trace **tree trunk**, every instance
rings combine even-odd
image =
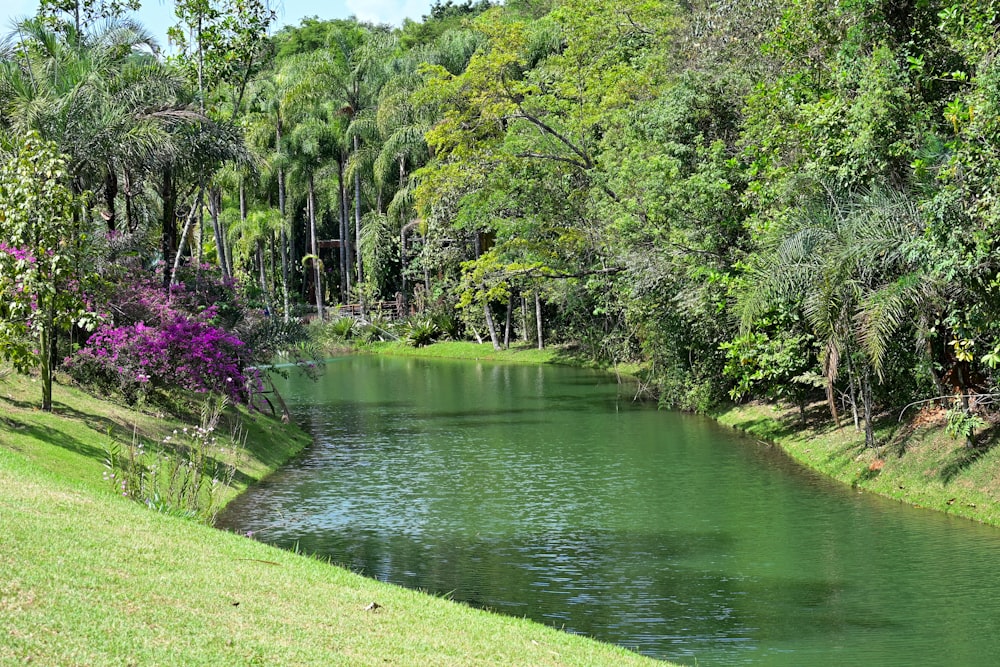
[[[318,251],[317,232],[315,206],[315,195],[313,175],[310,174],[308,180],[308,200],[307,205],[310,227],[312,260],[314,271],[314,284],[315,300],[317,308],[317,314],[320,321],[324,321],[322,271]]]
[[[124,192],[125,198],[125,225],[129,232],[134,232],[136,228],[136,225],[134,221],[131,186],[131,180],[127,171],[126,170],[123,174],[125,190]]]
[[[537,348],[540,350],[544,349],[543,336],[542,306],[539,293],[536,290],[535,295],[535,308],[537,332]]]
[[[851,408],[855,431],[860,433],[861,429],[861,423],[860,414],[858,410],[858,402],[857,389],[860,385],[860,379],[855,371],[853,360],[849,355],[848,360],[848,375],[849,397],[851,404]]]
[[[407,247],[406,242],[407,234],[413,230],[418,224],[420,220],[413,220],[402,226],[400,233],[400,255],[401,269],[400,273],[401,277],[401,292],[403,300],[403,308],[406,312],[401,312],[399,317],[405,317],[408,311],[409,299],[407,293],[408,289],[407,270]]]
[[[106,211],[104,215],[106,221],[109,234],[116,232],[117,222],[115,208],[115,201],[119,191],[117,175],[112,165],[107,165],[104,187],[105,201]]]
[[[287,224],[286,207],[286,185],[283,167],[279,165],[277,174],[278,180],[278,189],[279,209],[282,220],[280,235],[280,240],[282,264],[283,315],[283,321],[287,323],[290,319],[290,306],[289,245],[288,235],[286,231]],[[282,135],[280,118],[276,124],[276,147],[280,150]]]
[[[190,241],[192,245],[192,255],[195,259],[195,267],[196,275],[200,275],[200,268],[203,262],[202,257],[204,241],[204,202],[203,198],[205,193],[204,188],[200,186],[196,204],[197,218],[197,228],[193,230],[192,237]]]
[[[257,247],[257,259],[259,274],[259,281],[265,306],[268,312],[273,312],[272,304],[269,295],[268,287],[266,279],[264,247],[264,242],[262,238],[258,238],[256,243]]]
[[[268,232],[269,270],[269,290],[272,297],[272,305],[275,296],[278,292],[277,273],[277,266],[278,266],[275,236],[273,232]],[[276,311],[272,311],[272,315]]]
[[[351,284],[351,250],[349,220],[349,212],[347,196],[347,187],[344,181],[344,162],[342,158],[338,157],[337,165],[340,196],[340,254],[342,302],[349,304]]]
[[[484,311],[486,322],[490,335],[491,340],[494,350],[501,350],[496,329],[489,302],[488,301],[484,303]]]
[[[53,305],[49,304],[45,306],[44,322],[40,334],[39,344],[42,390],[42,411],[52,412],[52,359],[51,348],[54,320]]]
[[[161,177],[161,189],[160,193],[162,204],[161,221],[162,225],[161,250],[164,264],[163,273],[163,289],[169,289],[171,278],[170,269],[177,242],[176,215],[176,195],[171,168],[168,166],[163,169]]]
[[[514,306],[514,294],[512,289],[509,294],[505,322],[504,337],[504,341],[503,343],[504,349],[509,349],[512,320],[512,313]]]
[[[169,274],[169,280],[168,287],[174,283],[176,279],[176,274],[179,269],[184,243],[188,238],[192,226],[201,204],[201,192],[199,191],[196,201],[192,204],[192,208],[186,219],[185,224],[180,237],[181,242],[174,256],[173,267]]]
[[[876,444],[875,439],[873,425],[872,402],[872,396],[869,365],[866,362],[862,379],[862,402],[863,404],[865,432],[865,443],[867,448],[874,448]]]
[[[522,341],[527,344],[528,341],[528,330],[527,307],[527,299],[522,295],[520,300],[521,302],[522,330]]]
[[[360,177],[356,170],[354,179],[355,193],[355,233],[357,280],[359,284],[363,282],[364,278],[361,249],[361,198]],[[353,140],[355,155],[359,149],[359,140],[356,135]],[[362,313],[364,312],[364,303],[361,303]]]
[[[223,240],[223,235],[219,213],[219,209],[221,205],[221,194],[215,185],[209,191],[208,203],[211,220],[212,220],[213,232],[216,245],[218,262],[224,279],[229,279],[231,276],[228,266],[226,254],[226,249]],[[240,193],[241,199],[241,209],[244,205],[243,198],[243,190],[241,185]]]

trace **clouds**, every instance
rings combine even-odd
[[[388,23],[395,26],[401,25],[404,18],[408,18],[419,21],[423,15],[429,13],[430,0],[346,0],[345,4],[348,10],[360,20],[376,23]]]

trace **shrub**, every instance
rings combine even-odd
[[[231,485],[238,465],[244,454],[244,443],[238,434],[220,443],[216,435],[216,429],[227,400],[209,398],[203,407],[200,425],[176,430],[161,441],[156,448],[147,449],[135,434],[130,443],[123,446],[112,439],[108,446],[104,478],[117,493],[142,503],[158,511],[212,522],[220,507],[219,491],[225,486]]]
[[[351,339],[356,321],[353,317],[344,316],[336,319],[326,325],[326,335],[331,339],[337,341],[346,341]]]
[[[176,316],[174,320],[161,327],[149,327],[141,322],[121,327],[104,326],[98,329],[81,350],[65,360],[66,369],[76,381],[106,390],[118,391],[130,404],[146,397],[152,388],[181,388],[198,392],[216,391],[234,401],[246,403],[259,382],[255,372],[247,369],[248,350],[240,339],[206,322]]]
[[[433,342],[440,336],[441,332],[436,323],[429,317],[415,317],[407,323],[405,331],[405,339],[407,343],[414,347],[421,347],[429,344]]]

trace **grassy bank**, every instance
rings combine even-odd
[[[984,433],[977,448],[967,448],[962,440],[953,439],[945,433],[943,411],[929,410],[909,415],[908,420],[900,424],[893,415],[879,423],[877,434],[881,445],[877,450],[864,448],[864,437],[847,419],[841,429],[834,428],[825,406],[817,405],[810,412],[804,426],[796,410],[784,410],[773,405],[753,404],[727,408],[712,415],[722,423],[779,446],[796,460],[826,475],[857,488],[920,507],[932,509],[990,524],[1000,526],[1000,448],[995,447],[998,436],[997,431]]]
[[[519,619],[496,615],[365,578],[333,566],[143,507],[117,494],[102,477],[108,436],[130,440],[134,429],[155,444],[186,422],[128,410],[61,386],[55,389],[55,415],[35,410],[37,385],[14,375],[0,381],[0,527],[0,664],[175,665],[512,665],[618,665],[654,663],[626,651]],[[304,433],[260,417],[247,425],[247,450],[229,495],[274,469],[306,444]]]
[[[468,341],[443,341],[420,347],[414,347],[402,341],[368,343],[357,350],[382,355],[397,356],[490,361],[525,364],[555,364],[594,368],[630,377],[636,375],[639,369],[636,364],[621,364],[614,366],[600,365],[565,346],[550,346],[540,350],[529,344],[514,344],[508,349],[494,350],[490,343],[479,343]]]
[[[721,408],[712,414],[719,422],[779,446],[797,461],[828,476],[857,488],[913,505],[1000,526],[1000,447],[994,447],[1000,439],[1000,427],[996,426],[979,437],[980,447],[971,449],[944,433],[944,411],[928,410],[908,413],[902,424],[893,416],[886,417],[879,425],[878,436],[882,446],[876,450],[865,449],[863,436],[847,419],[841,429],[834,428],[824,405],[813,406],[804,424],[797,411],[763,403]],[[508,362],[585,364],[568,352],[557,348],[542,351],[520,348],[494,352],[491,346],[465,342],[445,342],[415,349],[400,343],[375,345],[371,351],[383,354],[492,360]],[[639,370],[634,367],[619,367],[621,375],[634,375]]]

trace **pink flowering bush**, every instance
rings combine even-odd
[[[228,328],[233,327],[242,316],[243,312],[236,283],[231,279],[223,279],[207,265],[197,271],[187,266],[178,272],[178,282],[171,286],[169,294],[163,289],[161,274],[140,272],[121,277],[116,283],[113,293],[107,296],[114,305],[115,319],[122,323],[143,322],[148,325],[155,326],[171,322],[180,317],[209,322]]]
[[[146,397],[152,389],[181,388],[198,392],[218,392],[237,402],[248,403],[251,393],[260,388],[256,372],[247,368],[249,351],[239,338],[209,323],[176,315],[173,320],[155,327],[148,326],[142,322],[123,326],[101,326],[90,338],[84,347],[64,362],[66,370],[79,382],[119,392],[131,403]]]

